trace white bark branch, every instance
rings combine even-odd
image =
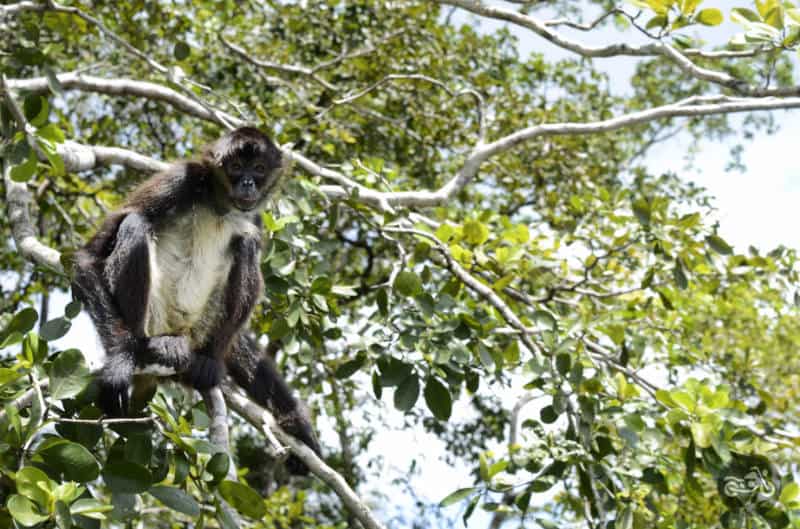
[[[557,46],[584,57],[593,58],[604,58],[620,56],[635,56],[640,57],[663,56],[676,63],[681,70],[696,78],[724,86],[738,91],[745,95],[782,95],[770,89],[765,90],[749,86],[747,82],[723,72],[700,67],[695,64],[687,57],[691,56],[711,59],[749,57],[774,48],[768,47],[761,47],[751,50],[726,51],[728,50],[710,51],[695,49],[680,51],[665,42],[657,42],[638,45],[634,45],[622,42],[599,46],[589,46],[566,37],[551,29],[559,25],[566,25],[583,30],[590,30],[602,21],[605,16],[620,10],[613,10],[589,25],[578,25],[562,19],[554,21],[541,21],[531,16],[515,11],[499,7],[484,6],[479,0],[433,0],[441,4],[446,4],[461,8],[483,17],[506,21],[528,29]]]
[[[449,201],[474,178],[479,168],[485,161],[522,143],[540,137],[563,135],[602,133],[666,118],[703,116],[743,112],[800,108],[800,89],[793,87],[768,91],[785,97],[745,97],[737,98],[721,95],[688,98],[679,102],[596,122],[540,124],[520,130],[490,143],[477,145],[468,155],[459,171],[439,189],[432,191],[427,190],[386,192],[374,190],[355,182],[342,173],[319,165],[298,153],[285,148],[284,154],[307,172],[339,185],[321,185],[321,190],[331,199],[344,200],[355,194],[358,201],[388,211],[395,207],[433,207]],[[107,79],[70,73],[57,76],[66,88],[116,95],[127,95],[164,101],[193,116],[213,122],[219,122],[212,113],[171,89],[158,84],[127,79]],[[59,148],[71,170],[85,170],[100,165],[118,163],[141,170],[156,171],[164,168],[166,164],[126,150],[107,147],[94,147],[71,143]],[[41,78],[7,80],[8,88],[40,92],[47,90],[47,79]],[[227,115],[227,119],[238,124],[245,124],[243,120]]]
[[[184,113],[212,122],[223,124],[215,113],[196,101],[166,86],[156,83],[124,78],[115,78],[111,79],[71,72],[56,75],[57,79],[64,89],[106,94],[106,95],[142,97],[147,99],[164,102]],[[27,79],[8,79],[7,84],[8,88],[15,90],[22,90],[34,93],[46,93],[49,89],[47,78],[43,77],[35,77]],[[245,121],[232,115],[222,113],[225,120],[237,126],[244,125]]]
[[[209,426],[209,440],[213,444],[220,450],[225,453],[228,458],[229,464],[227,476],[229,480],[236,480],[237,473],[230,446],[228,424],[228,411],[222,391],[219,387],[215,387],[201,393],[206,406],[210,421]]]
[[[45,6],[32,1],[22,1],[17,3],[8,5],[0,5],[0,16],[11,15],[24,11],[41,11],[45,10]]]
[[[604,133],[661,119],[680,117],[695,117],[745,112],[759,110],[775,110],[800,108],[800,97],[790,97],[738,98],[723,96],[714,96],[710,98],[691,98],[674,103],[601,121],[585,123],[540,124],[520,130],[479,148],[471,157],[482,162],[489,158],[535,138],[548,136]]]
[[[356,519],[367,529],[385,529],[384,525],[378,521],[368,507],[350,487],[341,475],[332,469],[305,445],[287,433],[278,426],[272,416],[265,410],[230,387],[226,387],[224,393],[229,406],[259,430],[268,428],[281,443],[289,447],[293,454],[299,458],[309,469],[316,476],[333,489]]]
[[[19,252],[27,259],[61,273],[65,272],[60,261],[60,253],[39,241],[37,235],[36,224],[31,217],[30,210],[33,206],[33,195],[24,183],[14,181],[11,177],[11,163],[7,156],[2,160],[2,170],[5,187],[8,217],[13,239]],[[39,156],[44,156],[36,141],[32,128],[27,122],[20,108],[7,87],[7,81],[4,75],[0,74],[0,92],[19,127],[24,131],[26,139],[31,149],[35,151]]]
[[[603,46],[589,46],[563,36],[550,28],[560,25],[565,25],[583,30],[589,30],[599,23],[603,18],[588,25],[574,24],[562,19],[550,21],[541,21],[531,16],[504,8],[486,6],[476,0],[432,0],[438,3],[445,4],[461,8],[483,17],[501,20],[529,29],[557,46],[585,57],[596,58],[605,58],[623,55],[640,57],[666,55],[659,44],[655,43],[639,45],[633,45],[625,43],[615,43]],[[727,58],[750,57],[772,48],[759,47],[751,50],[725,50],[709,51],[697,49],[683,50],[684,55],[706,58]]]
[[[612,57],[620,55],[641,56],[649,56],[662,55],[657,44],[632,45],[627,43],[618,43],[602,46],[592,47],[567,38],[554,31],[544,23],[531,16],[507,9],[487,6],[478,1],[472,0],[433,0],[436,2],[462,8],[480,16],[506,21],[531,30],[543,38],[560,47],[586,57],[598,58],[603,57]]]

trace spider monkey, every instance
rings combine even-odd
[[[304,407],[296,400],[270,358],[259,351],[254,340],[242,332],[264,288],[260,271],[261,213],[284,172],[280,150],[259,129],[244,127],[229,132],[203,149],[199,159],[174,163],[133,190],[118,210],[108,216],[88,243],[77,252],[72,293],[83,303],[95,325],[108,358],[98,376],[99,392],[98,403],[107,415],[118,416],[129,413],[129,394],[135,373],[157,375],[176,374],[182,382],[202,391],[220,384],[226,372],[260,404],[269,409],[284,428],[319,454],[320,449]],[[286,461],[291,472],[306,473],[305,466],[295,457]]]

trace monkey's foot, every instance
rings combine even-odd
[[[147,338],[143,348],[143,352],[138,360],[137,365],[140,374],[150,374],[166,376],[180,373],[184,371],[190,366],[191,356],[188,339],[181,335],[175,336],[165,335]]]
[[[199,353],[195,353],[192,359],[191,364],[186,374],[189,384],[199,391],[205,391],[220,384],[225,374],[225,367],[223,363],[215,358]]]
[[[120,355],[109,357],[98,379],[99,391],[98,404],[108,416],[119,417],[127,414],[129,405],[129,389],[133,374],[133,364],[129,359]]]

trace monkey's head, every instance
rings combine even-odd
[[[232,208],[242,211],[251,211],[263,206],[267,198],[276,188],[282,174],[282,153],[265,134],[253,127],[242,127],[229,132],[208,147],[204,155],[205,162],[212,166],[215,181],[214,186],[215,197],[226,210]]]

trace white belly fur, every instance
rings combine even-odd
[[[146,331],[149,336],[168,334],[178,334],[188,336],[192,348],[202,346],[217,320],[222,314],[224,289],[232,263],[232,255],[229,250],[232,239],[239,235],[254,235],[257,231],[256,226],[244,216],[234,213],[221,217],[202,207],[196,211],[183,215],[154,235],[150,242],[150,264],[151,286],[147,314]]]

